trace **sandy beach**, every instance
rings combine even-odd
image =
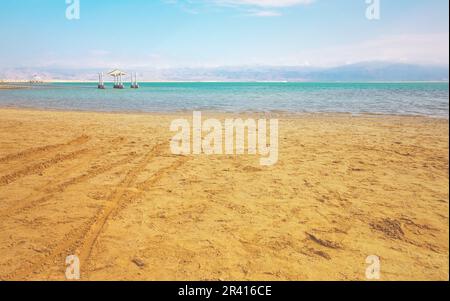
[[[12,90],[21,89],[25,89],[28,87],[13,85],[7,85],[0,83],[0,90]]]
[[[0,280],[65,280],[66,256],[77,255],[81,259],[81,280],[365,280],[366,258],[373,254],[380,258],[382,280],[448,280],[449,276],[449,127],[448,120],[422,117],[323,115],[280,115],[279,163],[270,167],[261,167],[257,156],[175,156],[170,153],[169,141],[173,135],[169,130],[170,122],[179,116],[175,114],[124,114],[0,109]],[[209,114],[221,119],[231,115]]]

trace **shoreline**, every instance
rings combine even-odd
[[[317,117],[350,117],[355,118],[362,117],[385,118],[420,118],[438,120],[449,120],[450,116],[444,116],[401,114],[368,113],[333,112],[297,112],[275,111],[263,111],[233,112],[209,110],[191,110],[169,111],[123,111],[89,110],[54,109],[52,108],[25,107],[17,106],[0,106],[0,110],[32,111],[41,112],[81,113],[108,114],[118,115],[122,114],[127,115],[162,115],[171,116],[178,115],[187,116],[192,115],[192,112],[197,111],[210,115],[235,115],[240,116],[244,115],[249,116],[268,116],[284,118]]]
[[[169,81],[165,80],[157,81],[149,81],[143,80],[138,83],[288,83],[319,83],[330,84],[334,83],[339,84],[347,84],[361,83],[386,84],[393,83],[391,84],[412,83],[449,83],[449,80],[445,80],[437,81],[439,80],[427,81],[281,81],[283,80],[277,81],[206,81]],[[84,83],[97,84],[99,80],[44,80],[39,83],[47,84],[70,83]],[[24,83],[29,84],[30,82],[26,80],[12,81],[14,80],[0,80],[0,84],[17,83]],[[114,82],[104,82],[112,85]]]
[[[0,90],[9,90],[26,89],[30,87],[22,86],[16,86],[9,84],[4,85],[0,83]]]

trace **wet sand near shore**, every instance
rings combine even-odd
[[[11,90],[24,89],[29,88],[25,86],[9,85],[5,85],[0,83],[0,90]]]
[[[0,280],[65,280],[66,256],[77,255],[81,260],[81,280],[365,280],[367,256],[376,255],[381,259],[381,280],[449,280],[449,186],[448,182],[449,120],[420,117],[327,115],[280,115],[280,156],[277,165],[265,167],[259,165],[259,156],[178,156],[170,154],[169,141],[173,135],[168,128],[177,114],[120,114],[0,109]],[[238,115],[208,114],[220,119]]]

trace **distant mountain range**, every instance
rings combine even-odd
[[[124,71],[136,71],[140,81],[267,81],[290,81],[294,82],[303,81],[319,81],[334,82],[357,81],[449,81],[449,66],[430,66],[380,62],[366,62],[330,68],[296,67],[266,67],[262,66],[252,67],[229,67],[207,68],[140,69]],[[39,79],[49,81],[53,80],[82,81],[96,81],[98,72],[106,72],[110,70],[92,69],[24,68],[13,68],[11,69],[0,69],[0,79],[11,80],[24,80]]]

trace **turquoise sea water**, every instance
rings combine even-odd
[[[145,83],[137,90],[127,88],[123,90],[114,90],[109,83],[106,90],[98,90],[94,83],[64,83],[38,86],[30,89],[14,90],[0,90],[0,107],[17,107],[73,110],[127,112],[166,112],[199,110],[208,111],[237,112],[266,112],[275,111],[299,113],[308,112],[330,112],[334,113],[416,115],[423,115],[449,118],[449,83]]]

